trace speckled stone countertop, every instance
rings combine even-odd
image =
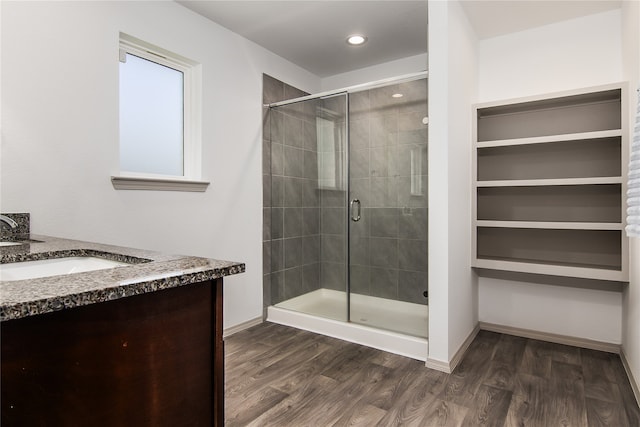
[[[87,272],[15,281],[0,281],[0,321],[4,321],[112,300],[200,282],[244,272],[246,266],[242,263],[188,256],[172,255],[157,252],[37,235],[17,235],[14,240],[27,240],[24,244],[0,247],[0,265],[14,262],[80,256],[90,256],[131,263],[131,265]]]

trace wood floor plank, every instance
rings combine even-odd
[[[253,394],[250,399],[244,399],[241,401],[228,401],[227,407],[229,408],[225,417],[225,425],[232,427],[235,426],[241,427],[248,424],[266,411],[285,399],[289,395],[270,387],[266,387],[258,393]]]
[[[582,367],[577,365],[562,362],[552,361],[551,377],[549,390],[550,390],[547,418],[547,421],[555,425],[570,426],[583,426],[587,425],[587,420],[585,402],[584,382],[583,378]]]
[[[312,338],[302,345],[290,347],[285,354],[280,355],[274,363],[268,363],[264,367],[261,363],[256,366],[257,370],[252,370],[244,374],[250,376],[253,382],[245,382],[240,386],[229,389],[229,393],[232,398],[238,395],[242,395],[253,386],[266,385],[289,376],[296,372],[297,369],[303,366],[320,354],[329,349],[330,345],[325,342],[324,337],[318,336],[318,339]]]
[[[485,331],[481,331],[478,335],[480,338],[473,341],[469,348],[467,353],[464,358],[456,368],[452,374],[447,378],[445,388],[441,396],[443,400],[467,407],[471,407],[478,391],[482,385],[485,378],[487,366],[491,363],[495,353],[497,345],[501,338],[500,334]]]
[[[521,365],[527,343],[527,339],[508,335],[502,335],[496,343],[493,355],[487,367],[482,383],[489,386],[511,391],[513,390],[515,373],[519,366]]]
[[[354,407],[352,411],[347,412],[336,422],[331,426],[336,427],[349,427],[354,426],[369,427],[374,426],[386,415],[386,411],[371,405],[360,403]]]
[[[533,375],[521,373],[517,373],[514,380],[514,389],[510,405],[506,417],[505,426],[517,426],[544,427],[548,426],[547,419],[547,408],[546,397],[549,393],[547,380]]]
[[[346,350],[346,346],[337,346],[318,354],[317,356],[300,365],[294,369],[288,372],[280,372],[280,377],[270,381],[269,385],[277,389],[290,394],[292,393],[311,378],[320,374],[326,367],[329,363],[342,358],[343,354]]]
[[[253,340],[256,342],[265,344],[276,347],[282,345],[283,342],[298,337],[302,338],[305,337],[309,337],[310,332],[299,329],[291,328],[293,329],[287,329],[285,333],[280,325],[273,323],[266,322],[261,325],[269,325],[262,331],[257,331],[253,336]]]
[[[275,346],[279,344],[278,340],[288,340],[295,334],[294,330],[283,335],[283,331],[278,328],[279,325],[271,323],[264,323],[259,325],[259,328],[249,328],[238,332],[233,335],[233,338],[229,337],[225,337],[225,355],[231,355],[243,350],[248,342],[255,344],[259,343],[271,347]]]
[[[470,345],[465,356],[453,373],[463,376],[468,371],[479,372],[493,357],[496,350],[496,346],[500,339],[500,334],[486,331],[480,331],[476,339]]]
[[[510,335],[501,335],[496,344],[494,353],[492,357],[492,361],[502,363],[513,366],[519,366],[522,360],[528,339]]]
[[[468,408],[449,402],[442,400],[437,400],[427,408],[427,414],[421,421],[419,425],[426,427],[434,427],[438,426],[447,427],[462,426],[468,411]]]
[[[247,424],[247,426],[289,426],[312,427],[316,426],[315,419],[311,416],[317,411],[322,410],[324,405],[331,390],[338,386],[335,380],[319,375],[313,377],[298,390],[269,409]]]
[[[628,377],[619,356],[618,355],[611,365],[613,371],[615,382],[618,386],[621,396],[621,403],[626,413],[630,425],[635,426],[640,426],[640,408],[635,400],[633,391]]]
[[[546,378],[550,377],[552,360],[551,356],[552,350],[552,344],[534,340],[528,340],[523,356],[519,372]]]
[[[237,346],[237,348],[232,351],[227,352],[226,349],[227,346],[225,344],[225,359],[233,358],[235,363],[234,365],[239,365],[243,363],[252,361],[259,355],[264,353],[273,348],[273,346],[269,346],[262,343],[255,342],[248,348],[242,348],[242,346]],[[231,341],[234,342],[239,342],[237,341]]]
[[[405,358],[405,363],[396,367],[392,372],[380,381],[375,388],[368,393],[365,399],[368,404],[372,405],[384,410],[389,410],[400,397],[404,393],[409,389],[416,378],[416,373],[421,371],[424,366],[421,362]]]
[[[600,427],[604,426],[617,427],[629,427],[630,425],[625,412],[621,405],[617,402],[604,401],[587,397],[586,402],[588,425],[590,427]]]
[[[611,354],[584,349],[582,351],[582,362],[585,386],[585,396],[591,398],[599,400],[615,402],[621,400],[620,391],[616,382],[616,376],[611,365],[615,360]]]
[[[317,425],[333,425],[346,415],[350,417],[356,413],[360,404],[366,404],[366,397],[377,385],[384,377],[389,375],[392,370],[386,367],[366,361],[362,364],[360,369],[338,379],[340,383],[332,393],[331,398],[334,404],[327,404],[323,411],[316,414]]]
[[[380,365],[396,369],[397,368],[401,368],[406,365],[407,361],[411,361],[416,363],[420,363],[419,361],[395,354],[383,351],[379,351],[374,355],[372,356],[371,361],[373,363],[380,364]]]
[[[481,384],[494,387],[509,391],[513,391],[516,368],[513,364],[505,363],[506,362],[491,361],[488,366]]]
[[[328,377],[338,380],[347,376],[359,367],[365,359],[366,360],[372,357],[377,350],[368,347],[357,345],[352,345],[347,353],[343,355],[343,357],[332,362],[326,369],[322,371],[322,374]]]
[[[226,421],[229,426],[321,427],[330,426],[473,426],[494,425],[535,427],[560,426],[640,426],[640,412],[618,355],[481,331],[454,373],[448,374],[425,368],[424,363],[355,344],[279,325],[266,323],[227,337],[226,372]]]
[[[227,355],[225,358],[225,364],[230,367],[227,371],[228,374],[237,377],[249,376],[249,373],[257,369],[257,363],[253,362],[265,357],[264,354],[272,350],[272,348],[259,343],[254,343],[242,355],[242,357],[238,357],[239,355],[235,354]]]
[[[512,396],[512,392],[494,387],[483,385],[478,392],[473,406],[467,414],[463,422],[462,426],[473,427],[487,426],[496,427],[503,427],[511,401]]]
[[[254,354],[252,358],[244,358],[231,355],[230,358],[225,358],[225,360],[232,360],[235,362],[230,369],[230,375],[253,375],[265,367],[278,361],[287,356],[292,349],[295,350],[301,344],[292,336],[288,341],[284,342],[280,347],[274,346],[262,347],[262,351]],[[264,344],[258,343],[257,345],[262,345]]]
[[[421,426],[425,415],[425,410],[434,402],[444,389],[446,374],[432,370],[427,370],[417,374],[415,380],[408,385],[406,390],[393,402],[391,407],[387,410],[387,414],[381,419],[377,426],[381,427],[386,426]]]
[[[551,357],[553,361],[576,365],[580,366],[582,363],[581,352],[581,348],[566,345],[558,344],[553,344],[551,350]]]
[[[472,405],[479,390],[482,385],[483,375],[474,370],[465,370],[464,375],[452,374],[445,379],[445,386],[439,397],[443,400],[468,407]]]
[[[541,421],[540,419],[545,417],[535,410],[535,406],[530,403],[527,399],[520,395],[513,394],[505,420],[504,427],[548,427],[545,421]]]

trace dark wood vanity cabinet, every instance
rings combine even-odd
[[[1,322],[1,423],[3,427],[26,426],[224,426],[224,352],[222,336],[222,277],[213,280],[50,313]]]

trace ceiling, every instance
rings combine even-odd
[[[181,4],[281,56],[320,77],[325,77],[405,57],[427,53],[427,1],[184,1],[178,0]],[[367,43],[357,47],[346,45],[347,35],[361,33],[368,37]]]
[[[307,70],[321,78],[427,52],[427,1],[404,1],[400,0],[370,1],[361,0],[355,1],[259,1],[237,0],[233,1],[177,0],[181,4]],[[621,0],[462,0],[461,4],[479,38],[484,39],[621,7]],[[347,36],[354,33],[365,34],[369,39],[363,46],[353,47],[346,44]]]

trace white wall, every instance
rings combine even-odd
[[[640,387],[640,238],[630,238],[630,283],[625,289],[623,295],[623,316],[622,349],[631,372],[632,377],[637,387]],[[630,82],[629,111],[630,133],[634,126],[637,96],[635,90],[640,88],[640,2],[631,1],[623,3],[622,15],[623,47],[623,54],[625,70],[625,79]],[[637,398],[640,402],[640,390],[636,389]]]
[[[318,91],[320,82],[318,78],[235,34],[173,2],[2,2],[2,120],[1,209],[5,212],[32,212],[32,229],[35,233],[245,262],[247,273],[225,279],[225,328],[262,316],[262,181],[261,177],[262,117],[262,72],[267,73],[310,92]],[[203,91],[202,164],[203,178],[212,182],[206,193],[115,191],[110,182],[110,176],[118,173],[118,42],[119,30],[197,61],[203,65]]]
[[[368,67],[324,78],[321,81],[321,87],[322,91],[329,91],[337,89],[341,89],[356,85],[372,82],[427,70],[428,54],[421,54]]]
[[[622,81],[621,14],[619,9],[538,28],[484,40],[479,43],[479,102],[546,93]],[[479,315],[480,321],[619,344],[622,338],[622,303],[621,294],[604,291],[546,286],[535,283],[516,282],[486,278],[479,278]]]
[[[478,322],[477,282],[470,266],[470,226],[471,114],[471,105],[475,102],[477,65],[476,38],[459,3],[455,1],[443,2],[429,2],[429,118],[429,295],[430,299],[429,350],[428,366],[448,364]]]
[[[477,99],[478,48],[477,39],[458,1],[449,3],[449,80],[448,89],[449,103],[448,108],[449,124],[449,171],[449,206],[449,297],[448,301],[449,317],[449,356],[454,356],[478,322],[478,286],[477,277],[470,267],[471,257],[470,241],[472,232],[470,223],[472,194],[471,189],[472,152],[470,145],[472,138],[472,112],[470,107]]]
[[[622,294],[617,286],[612,291],[587,289],[574,287],[498,279],[492,279],[481,277],[480,281],[479,304],[479,318],[483,322],[557,334],[619,344],[621,335],[621,312]]]
[[[620,9],[588,16],[489,39],[482,40],[479,45],[479,102],[541,94],[621,81],[622,77],[621,32],[621,18]]]

